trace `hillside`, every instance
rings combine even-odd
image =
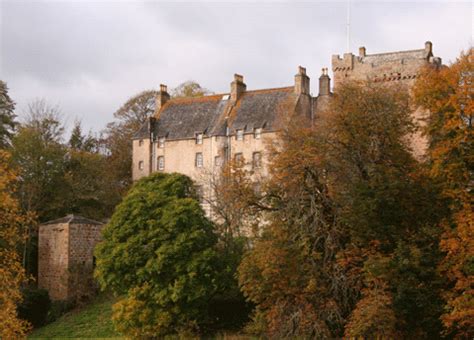
[[[52,323],[35,330],[29,335],[28,339],[69,338],[120,338],[120,335],[114,331],[111,319],[111,307],[114,302],[113,299],[107,296],[98,296],[91,304],[71,311]]]

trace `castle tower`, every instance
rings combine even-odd
[[[75,299],[90,295],[94,288],[93,272],[94,266],[93,252],[96,245],[101,239],[102,223],[75,215],[67,215],[65,217],[47,222],[39,226],[38,253],[38,287],[48,290],[51,300],[68,300]]]
[[[390,82],[399,81],[412,87],[414,80],[423,66],[430,65],[437,67],[441,67],[441,58],[433,56],[432,42],[426,41],[424,48],[413,50],[400,51],[384,53],[368,54],[365,47],[360,47],[358,56],[351,53],[344,53],[342,57],[335,55],[332,56],[332,69],[334,77],[334,88],[337,88],[344,80],[357,80],[361,81],[370,80],[376,82]]]

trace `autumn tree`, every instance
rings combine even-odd
[[[344,321],[353,303],[358,284],[351,281],[344,268],[338,261],[337,257],[345,242],[338,216],[337,207],[330,195],[322,149],[322,141],[306,121],[292,117],[289,126],[280,135],[280,145],[269,153],[275,155],[269,167],[270,180],[262,186],[263,195],[259,205],[267,211],[268,222],[262,226],[261,236],[253,241],[253,247],[246,254],[239,268],[239,282],[246,297],[257,305],[251,330],[277,338],[300,337],[326,338],[340,336],[343,331]]]
[[[442,320],[448,334],[458,338],[471,338],[474,334],[474,236],[473,192],[474,158],[474,134],[473,130],[474,108],[473,92],[474,76],[474,49],[465,52],[452,65],[438,69],[427,68],[417,82],[414,92],[417,103],[430,112],[426,133],[429,139],[429,147],[428,151],[430,174],[441,188],[444,196],[449,201],[450,215],[440,224],[444,231],[440,246],[446,255],[440,268],[442,272],[449,281],[449,285],[445,291],[446,307]]]
[[[9,154],[3,150],[0,150],[0,306],[0,338],[5,339],[25,338],[30,326],[24,321],[18,318],[17,306],[21,301],[22,297],[20,289],[21,285],[25,283],[27,278],[21,260],[21,255],[18,251],[21,247],[23,240],[22,230],[24,225],[29,222],[22,213],[17,201],[10,193],[13,192],[16,175],[9,166]]]
[[[202,96],[211,94],[212,92],[205,88],[204,88],[198,83],[194,81],[187,81],[182,83],[175,88],[171,90],[171,96],[175,98],[194,97],[200,97]]]
[[[118,207],[104,231],[104,241],[96,248],[97,266],[96,274],[103,289],[110,289],[123,297],[113,308],[113,320],[118,330],[126,335],[138,338],[162,336],[190,331],[196,331],[206,319],[208,302],[218,287],[216,280],[218,258],[214,248],[216,240],[210,221],[206,218],[197,198],[192,181],[184,175],[156,173],[137,181]]]
[[[115,120],[108,124],[104,132],[103,145],[108,153],[107,159],[109,164],[108,181],[113,184],[116,191],[122,195],[127,191],[131,184],[132,158],[132,137],[155,111],[155,101],[157,92],[153,90],[147,90],[136,95],[127,100],[114,114]]]
[[[16,124],[15,119],[16,115],[14,113],[15,108],[15,104],[8,94],[8,88],[5,82],[0,80],[0,148],[3,149],[10,145],[10,140],[12,136],[12,132]]]
[[[397,320],[395,328],[380,330],[379,336],[386,336],[396,329],[402,337],[424,336],[428,337],[439,336],[440,326],[437,321],[442,307],[440,296],[441,282],[435,268],[441,257],[436,245],[439,235],[436,225],[443,213],[443,205],[433,184],[425,175],[421,166],[413,156],[408,137],[416,128],[411,113],[410,98],[406,88],[399,86],[390,86],[367,83],[348,83],[338,88],[327,114],[328,118],[320,133],[327,132],[333,196],[340,208],[340,216],[350,240],[351,246],[362,259],[363,298],[351,313],[351,321],[346,327],[346,334],[365,337],[367,333],[356,334],[351,326],[359,325],[362,319],[357,320],[357,316],[363,317],[372,308],[374,314],[391,312]],[[375,273],[368,271],[375,258],[381,258],[387,263]],[[385,305],[369,297],[377,295],[369,290],[377,289],[379,293],[382,286]]]

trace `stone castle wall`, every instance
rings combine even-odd
[[[49,291],[51,300],[66,300],[68,296],[68,277],[69,255],[68,251],[69,247],[69,226],[66,222],[65,224],[43,225],[39,226],[38,253],[38,286]]]
[[[53,300],[67,300],[80,299],[93,293],[95,286],[93,278],[94,260],[93,254],[95,246],[101,239],[101,232],[103,225],[99,223],[86,223],[49,223],[40,225],[39,229],[38,252],[38,286],[49,291],[50,298]]]

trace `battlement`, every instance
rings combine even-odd
[[[407,80],[415,79],[422,66],[431,64],[437,67],[441,66],[441,58],[433,57],[432,47],[432,43],[427,41],[423,49],[389,52],[373,54],[366,54],[366,47],[360,47],[358,56],[351,53],[346,53],[342,56],[338,55],[332,55],[332,68],[334,75],[334,86],[336,86],[345,80],[372,80],[376,82],[384,81]]]

